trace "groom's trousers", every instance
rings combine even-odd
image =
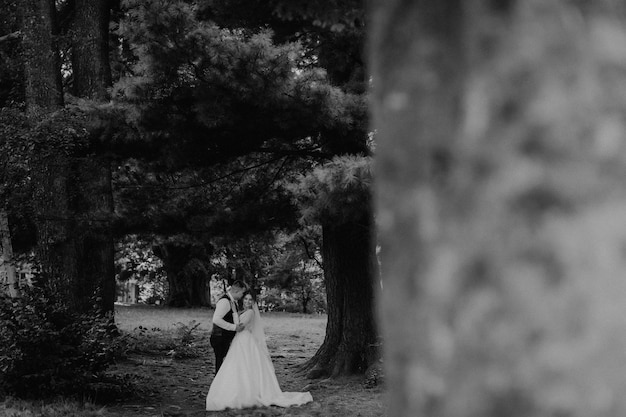
[[[214,351],[215,355],[215,371],[216,375],[221,366],[236,332],[227,332],[225,331],[218,335],[214,334],[210,336],[210,343]]]

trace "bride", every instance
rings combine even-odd
[[[248,291],[244,294],[243,301],[244,310],[239,317],[239,321],[245,325],[245,329],[237,333],[220,368],[211,385],[206,400],[206,411],[213,411],[223,410],[227,408],[245,408],[257,406],[268,406],[272,405],[285,407],[304,404],[313,401],[310,392],[282,392],[278,383],[267,347],[259,310],[252,293]],[[235,313],[232,317],[237,320]]]

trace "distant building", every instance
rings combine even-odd
[[[22,287],[27,285],[31,285],[34,276],[34,272],[31,264],[23,261],[16,264],[16,270],[17,286]],[[0,287],[3,287],[9,284],[7,269],[7,265],[4,260],[2,256],[0,256]]]
[[[117,281],[117,302],[127,304],[134,304],[139,301],[140,291],[140,287],[136,279],[132,278],[124,281]]]

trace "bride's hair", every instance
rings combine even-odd
[[[246,295],[250,295],[252,298],[253,303],[255,303],[257,302],[257,298],[255,293],[253,290],[249,289],[247,289],[243,294],[241,298],[238,303],[239,303],[239,308],[242,309],[244,308],[244,304],[243,301],[246,296]]]
[[[250,295],[255,303],[257,302],[257,298],[255,293],[253,290],[249,289],[243,293],[242,299],[243,301],[243,297],[244,299],[246,295]]]

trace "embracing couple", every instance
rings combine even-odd
[[[206,400],[206,411],[216,411],[231,408],[236,409],[260,406],[277,406],[286,407],[304,404],[313,400],[310,392],[281,392],[267,346],[262,322],[254,294],[248,290],[246,284],[240,281],[235,281],[228,290],[217,302],[213,317],[213,326],[210,342],[214,350],[216,375],[210,387]],[[243,298],[243,307],[240,312],[237,303]]]

